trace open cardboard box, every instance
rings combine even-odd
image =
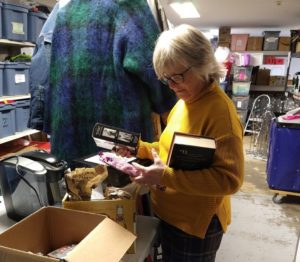
[[[72,262],[79,262],[86,261],[90,262],[105,261],[116,262],[120,260],[134,241],[136,237],[130,232],[126,230],[112,220],[103,215],[54,207],[44,207],[34,213],[0,234],[0,262],[14,262],[18,261],[27,262],[37,261],[41,262],[60,261],[52,258],[35,254],[39,252],[46,254],[65,245],[76,244],[78,245],[66,256],[65,261]]]
[[[117,208],[122,206],[123,212],[123,216],[124,220],[119,224],[134,234],[136,234],[136,200],[139,193],[142,188],[136,184],[131,184],[126,187],[122,187],[128,192],[131,192],[132,199],[107,199],[84,201],[70,201],[67,193],[62,200],[62,206],[65,208],[76,210],[84,211],[99,214],[103,214],[115,221],[117,221]],[[134,254],[136,251],[136,243],[135,241],[127,251],[128,254]]]

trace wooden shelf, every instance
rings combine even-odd
[[[250,92],[279,92],[284,92],[285,90],[285,86],[276,86],[260,85],[251,85],[250,90]]]
[[[291,54],[292,58],[300,58],[300,52],[296,52],[298,53],[293,53]]]
[[[23,42],[13,41],[5,39],[0,39],[0,45],[8,45],[13,46],[28,47],[35,47],[35,44],[34,44],[30,42]]]
[[[41,131],[33,129],[29,129],[21,132],[18,132],[13,135],[5,137],[0,139],[0,144],[1,144],[12,141],[16,139],[20,138],[40,132]]]
[[[0,102],[3,101],[12,100],[16,100],[29,99],[31,97],[28,93],[28,95],[24,95],[8,96],[4,96],[0,97]]]
[[[231,51],[231,53],[251,53],[249,54],[254,53],[263,53],[265,55],[280,56],[288,56],[290,51]]]

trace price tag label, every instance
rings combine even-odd
[[[24,83],[26,80],[25,74],[16,74],[15,77],[15,82],[16,84],[20,83]]]

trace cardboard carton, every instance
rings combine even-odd
[[[231,50],[234,51],[245,51],[246,49],[248,39],[249,35],[250,34],[232,34],[231,37]]]
[[[263,41],[263,37],[249,37],[247,43],[247,51],[262,51]]]
[[[44,207],[27,217],[4,232],[0,236],[0,262],[14,262],[18,261],[27,262],[37,261],[38,262],[54,262],[60,260],[36,254],[40,252],[46,254],[65,245],[78,244],[67,256],[65,260],[69,262],[78,262],[87,261],[91,262],[102,261],[106,261],[115,262],[119,261],[136,238],[133,234],[126,230],[110,219],[103,215],[53,207]]]
[[[219,30],[219,42],[230,42],[231,40],[231,28],[229,27],[220,27]]]
[[[291,37],[279,37],[278,50],[281,51],[290,51],[290,47]]]
[[[103,214],[116,221],[125,228],[134,234],[136,234],[136,218],[135,220],[136,212],[136,203],[135,199],[126,200],[122,199],[104,200],[77,201],[69,201],[67,193],[62,202],[64,208],[65,208],[90,212],[92,213]],[[123,211],[123,219],[120,221],[117,217],[117,210],[120,206]],[[135,253],[136,249],[135,243],[133,243],[131,247],[128,249],[127,253]]]

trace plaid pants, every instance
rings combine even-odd
[[[162,254],[163,262],[211,262],[215,261],[216,253],[220,246],[223,234],[223,231],[221,225],[217,216],[214,216],[211,221],[204,239],[199,238],[188,234],[174,227],[163,221],[161,221],[160,228],[160,237],[162,250]]]

